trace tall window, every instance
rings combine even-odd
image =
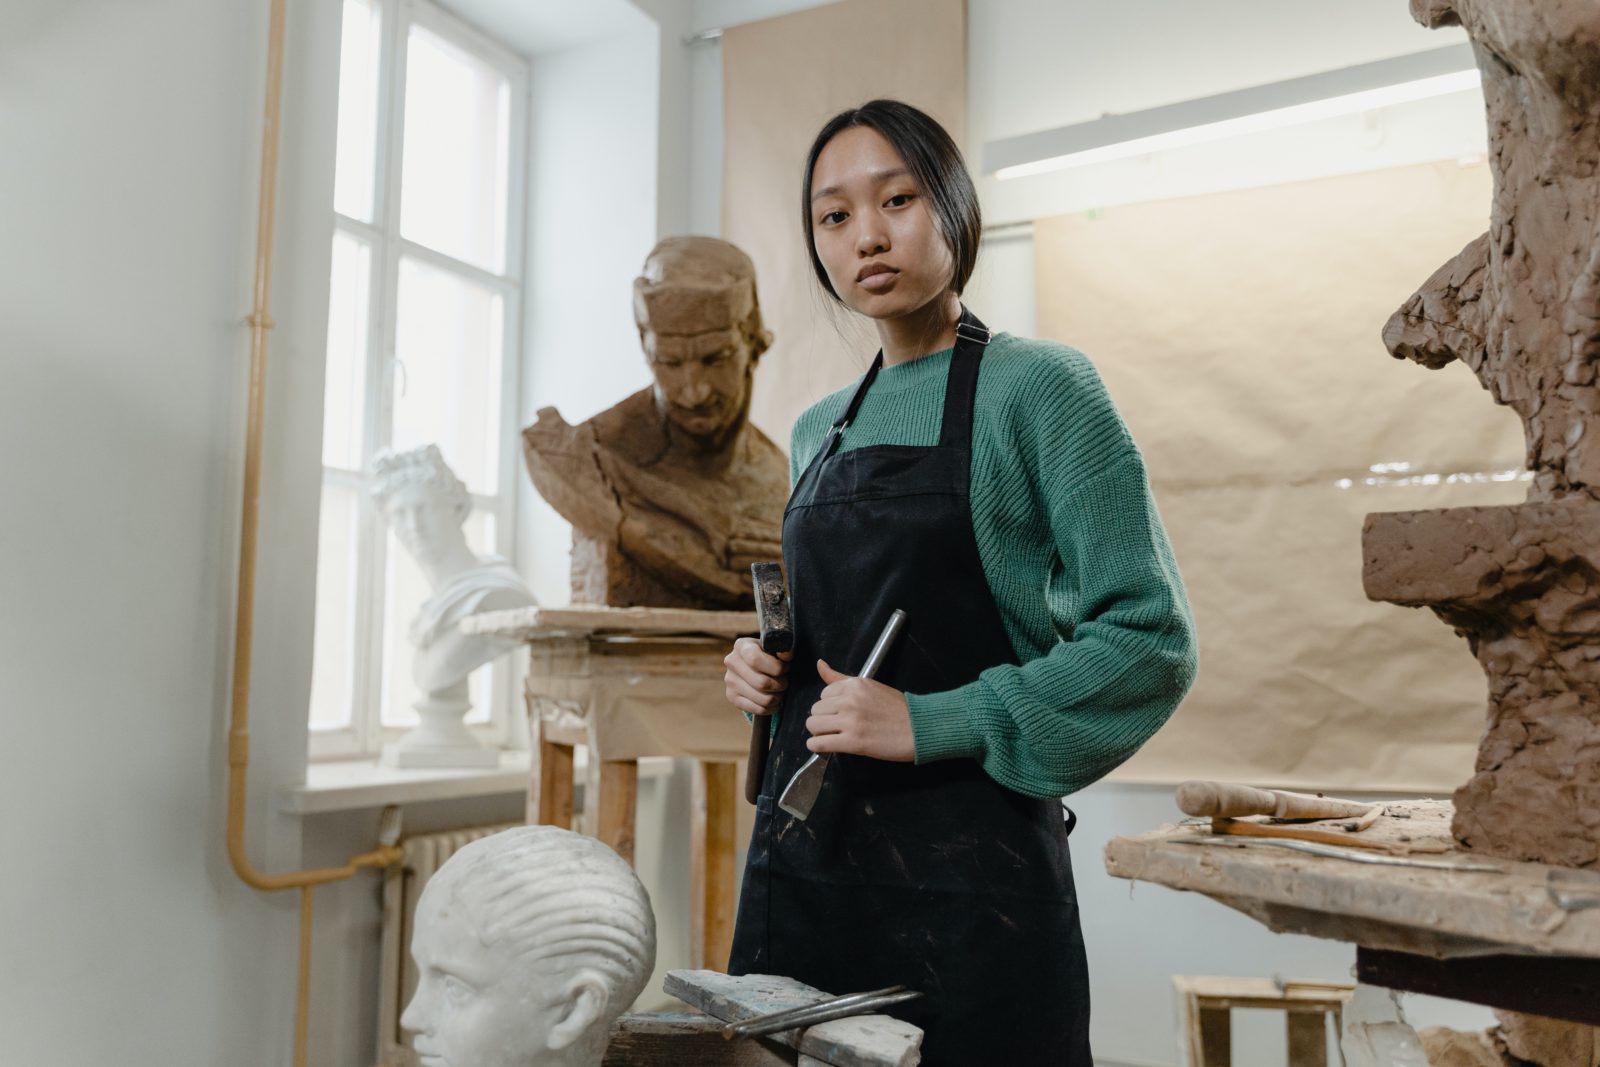
[[[476,552],[510,554],[515,470],[516,337],[521,297],[521,207],[527,74],[524,61],[423,0],[344,0],[339,99],[313,683],[309,721],[313,759],[370,755],[416,722],[407,626],[429,591],[422,573],[391,535],[365,487],[365,472],[375,452],[436,443],[473,498],[466,539]],[[485,666],[470,679],[473,712],[467,721],[489,741],[506,737],[511,684],[508,671]]]

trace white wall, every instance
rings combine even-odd
[[[297,902],[250,891],[232,875],[223,849],[224,745],[247,337],[267,5],[155,0],[136,5],[18,0],[0,13],[0,139],[0,361],[5,369],[0,394],[0,671],[8,690],[0,731],[6,874],[0,881],[0,1015],[7,1062],[60,1065],[282,1063],[290,1057]],[[269,385],[276,461],[266,470],[262,618],[299,599],[298,624],[271,625],[258,645],[250,850],[258,866],[277,871],[299,864],[299,825],[270,815],[266,801],[274,778],[297,775],[304,756],[305,685],[307,665],[316,478],[285,495],[287,472],[306,452],[282,438],[320,420],[320,401],[297,419],[283,417],[308,353],[318,365],[302,372],[320,383],[328,231],[306,238],[294,194],[283,205],[281,254],[320,257],[323,282],[305,288],[281,274]],[[331,146],[332,124],[298,123],[299,136]],[[309,28],[308,4],[294,3],[293,40]],[[312,198],[331,196],[331,168]]]

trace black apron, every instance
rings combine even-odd
[[[810,818],[800,821],[777,809],[775,799],[808,755],[805,721],[823,686],[815,665],[819,657],[846,674],[856,674],[893,609],[905,609],[908,621],[876,678],[901,691],[934,692],[961,687],[992,665],[1018,662],[981,566],[969,505],[972,415],[980,361],[990,332],[964,311],[949,371],[940,440],[936,447],[870,446],[839,453],[840,440],[881,367],[881,352],[790,496],[782,538],[797,638],[785,702],[763,782],[739,905],[729,973],[786,975],[836,995],[904,983],[925,996],[889,1012],[924,1029],[923,1064],[1091,1067],[1087,971],[1061,802],[1025,797],[997,783],[970,757],[913,765],[836,754]]]

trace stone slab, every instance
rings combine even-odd
[[[785,1031],[770,1036],[816,1060],[833,1067],[913,1067],[920,1062],[921,1029],[885,1015],[863,1015],[814,1025],[806,1029]],[[663,991],[706,1013],[726,1022],[737,1022],[771,1013],[806,1006],[835,996],[786,977],[761,975],[735,977],[709,970],[669,970]]]

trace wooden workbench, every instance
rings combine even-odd
[[[1407,858],[1446,866],[1487,865],[1490,871],[1375,865],[1301,853],[1251,839],[1218,840],[1201,826],[1170,826],[1141,836],[1114,838],[1106,848],[1106,869],[1114,876],[1201,893],[1261,921],[1272,930],[1351,942],[1357,946],[1357,973],[1363,981],[1600,1026],[1600,874],[1538,864],[1504,861],[1453,848]]]

